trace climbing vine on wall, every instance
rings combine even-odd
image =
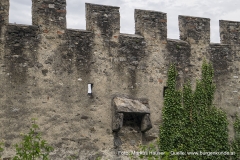
[[[235,138],[233,143],[232,144],[232,149],[234,153],[235,151],[235,154],[232,159],[235,160],[239,160],[240,158],[240,118],[237,116],[236,120],[234,124]]]
[[[159,147],[160,151],[167,152],[176,151],[181,151],[179,159],[226,159],[226,155],[215,156],[210,157],[206,155],[190,155],[189,152],[194,152],[194,154],[200,154],[200,152],[225,152],[230,150],[228,142],[228,131],[227,127],[228,123],[226,114],[221,110],[217,108],[212,104],[214,96],[215,86],[212,79],[214,74],[213,68],[211,64],[204,62],[202,66],[202,78],[196,82],[196,88],[194,92],[192,89],[190,83],[186,83],[181,91],[176,89],[176,81],[177,73],[176,68],[172,65],[169,70],[168,75],[167,87],[164,99],[164,106],[162,115],[163,121],[162,125],[160,126],[159,143]]]

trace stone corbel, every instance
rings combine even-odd
[[[136,100],[120,97],[115,97],[113,100],[113,109],[112,126],[112,130],[115,132],[117,132],[122,128],[123,124],[124,113],[142,114],[141,127],[141,131],[144,132],[145,132],[151,129],[152,127],[152,125],[150,117],[150,111],[149,107],[145,105],[138,100]]]

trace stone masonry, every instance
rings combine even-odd
[[[183,83],[190,80],[194,89],[196,79],[201,78],[201,66],[204,59],[212,63],[215,71],[214,80],[217,86],[214,105],[224,110],[228,114],[230,139],[234,137],[232,124],[236,114],[240,114],[240,22],[226,21],[220,20],[220,31],[221,43],[217,44],[210,43],[210,19],[197,17],[179,16],[180,40],[167,39],[167,14],[161,12],[135,9],[135,35],[120,33],[120,20],[119,7],[99,5],[86,3],[86,30],[66,29],[66,0],[32,0],[32,25],[9,24],[8,20],[9,10],[9,0],[0,0],[0,7],[0,139],[4,139],[6,148],[2,157],[11,157],[15,154],[14,145],[19,142],[21,138],[20,133],[27,133],[31,124],[31,118],[37,118],[37,123],[40,127],[43,136],[55,149],[50,158],[56,160],[72,157],[82,160],[88,159],[92,160],[102,157],[106,159],[116,159],[125,158],[115,154],[119,151],[137,150],[139,145],[156,141],[161,120],[161,113],[163,105],[163,91],[166,86],[167,72],[170,64],[175,64],[178,71],[177,88],[181,88]],[[88,95],[88,84],[92,84],[92,94]]]

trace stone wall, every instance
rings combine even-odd
[[[78,159],[95,159],[100,156],[109,159],[118,159],[117,151],[137,150],[139,144],[146,144],[157,139],[159,126],[161,122],[161,113],[163,105],[163,91],[166,86],[167,72],[170,64],[176,64],[178,71],[178,80],[177,87],[181,88],[183,83],[190,80],[194,89],[196,79],[201,78],[201,66],[204,59],[213,63],[215,74],[214,80],[218,84],[214,104],[227,112],[230,124],[229,126],[230,140],[233,136],[232,124],[235,115],[240,113],[239,101],[240,97],[239,76],[240,56],[239,35],[239,22],[225,21],[220,21],[220,28],[221,44],[210,44],[210,19],[197,17],[179,16],[180,40],[167,39],[167,18],[166,13],[135,9],[135,26],[136,34],[132,35],[120,33],[120,20],[119,7],[90,4],[86,3],[86,30],[66,29],[66,0],[33,0],[32,13],[32,26],[8,24],[9,0],[1,0],[0,5],[0,120],[0,139],[4,139],[6,147],[3,157],[11,157],[15,153],[13,145],[20,141],[20,132],[26,133],[30,126],[31,118],[38,118],[37,123],[41,129],[43,136],[55,149],[51,155],[51,159],[66,159],[70,156],[74,156]],[[120,97],[127,99],[132,103],[143,104],[138,106],[148,106],[150,113],[150,119],[134,109],[131,113],[119,112],[121,116],[116,117],[113,102],[114,97]],[[121,129],[113,132],[112,122],[114,118],[118,118]],[[143,123],[149,130],[142,132],[141,121],[148,119]],[[92,84],[92,94],[88,94],[88,84]]]

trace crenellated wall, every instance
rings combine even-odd
[[[3,157],[12,157],[15,153],[13,145],[19,142],[21,137],[19,133],[29,131],[31,117],[38,118],[37,123],[41,129],[43,136],[55,149],[51,155],[51,159],[67,159],[67,157],[74,156],[78,159],[95,159],[100,156],[109,159],[116,159],[122,156],[115,154],[119,151],[137,150],[139,145],[155,141],[158,136],[158,130],[162,120],[161,115],[163,104],[163,91],[166,86],[168,68],[171,64],[175,63],[178,70],[177,88],[181,89],[183,83],[190,80],[194,89],[196,79],[201,78],[201,66],[204,59],[213,63],[215,74],[214,80],[217,86],[214,104],[226,111],[230,122],[229,126],[230,140],[234,137],[232,123],[236,114],[240,114],[240,106],[239,102],[240,96],[240,73],[239,69],[240,63],[240,41],[239,30],[240,22],[220,21],[220,30],[221,44],[210,44],[210,19],[197,17],[179,16],[180,40],[167,39],[167,13],[135,9],[135,35],[120,33],[120,18],[119,7],[99,5],[86,3],[86,30],[66,29],[66,0],[32,0],[32,25],[8,24],[9,0],[1,0],[0,5],[0,118],[0,139],[4,139],[6,148]],[[134,116],[125,113],[121,130],[113,132],[112,123],[114,113],[113,98],[115,97],[136,100],[149,107],[152,128],[145,132],[141,132],[140,123],[142,115],[134,112]],[[92,84],[92,94],[88,94],[88,84]]]

